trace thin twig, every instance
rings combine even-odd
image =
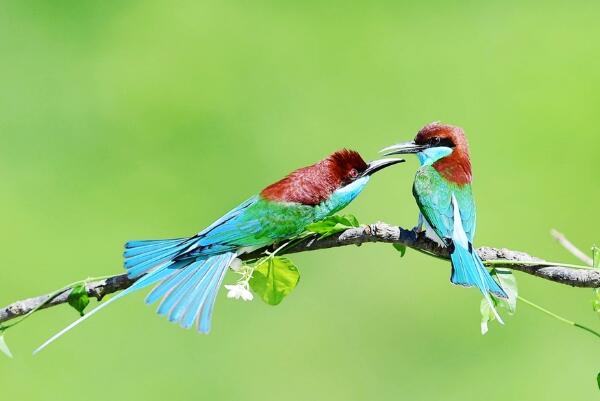
[[[576,322],[569,320],[534,303],[518,295],[518,299],[522,302],[562,322],[567,324],[581,329],[597,337],[600,337],[600,333],[586,326]]]
[[[577,247],[571,242],[567,239],[565,235],[554,229],[552,229],[551,232],[552,237],[556,240],[568,251],[573,255],[584,263],[590,266],[593,266],[593,259],[586,254]]]

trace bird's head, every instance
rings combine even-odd
[[[384,149],[380,152],[387,156],[392,155],[413,153],[417,155],[421,164],[425,166],[431,165],[448,179],[458,184],[471,183],[471,167],[467,141],[463,131],[460,127],[443,124],[438,122],[434,122],[423,127],[417,134],[413,141],[397,144]]]
[[[371,175],[387,167],[405,161],[401,159],[393,158],[376,160],[369,163],[365,162],[358,152],[346,149],[342,149],[331,154],[324,159],[312,165],[296,170],[283,179],[265,188],[260,194],[265,198],[271,200],[300,203],[306,205],[317,205],[328,199],[331,194],[343,188],[364,185]]]
[[[339,186],[343,186],[348,185],[361,178],[370,176],[376,172],[395,164],[403,162],[405,160],[392,158],[386,159],[381,159],[366,163],[358,152],[347,149],[343,149],[333,153],[328,157],[322,161],[322,167],[329,170],[332,176],[338,179]]]

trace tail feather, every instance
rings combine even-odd
[[[493,301],[490,296],[490,293],[501,298],[508,298],[507,294],[502,288],[491,276],[484,266],[482,261],[472,248],[468,249],[455,244],[455,248],[451,254],[452,266],[453,267],[451,280],[453,284],[469,287],[477,287],[488,302],[497,319],[501,324],[503,322],[496,310]]]
[[[179,273],[177,277],[172,277],[157,286],[147,297],[147,303],[153,303],[162,297],[157,313],[168,317],[169,321],[180,324],[183,328],[191,328],[195,322],[199,332],[206,333],[210,331],[210,322],[217,294],[228,267],[237,254],[231,252],[195,261],[186,268],[186,272]]]
[[[212,275],[221,270],[216,270],[216,272],[210,273],[211,265],[215,263],[217,258],[213,258],[212,260],[207,260],[196,275],[190,279],[190,285],[186,287],[185,292],[176,303],[170,311],[169,316],[169,320],[172,322],[181,322],[181,321],[185,314],[200,296],[207,296],[212,289],[212,287],[210,286]]]
[[[207,333],[210,329],[210,321],[217,293],[226,272],[236,254],[231,252],[209,257],[190,258],[178,260],[173,260],[181,250],[189,245],[186,239],[155,241],[131,241],[126,244],[126,266],[130,278],[141,277],[131,286],[98,306],[54,335],[35,350],[34,354],[38,353],[60,337],[107,306],[133,292],[158,283],[148,296],[145,302],[152,303],[163,298],[158,310],[159,314],[167,315],[171,321],[178,322],[185,328],[191,327],[195,322],[200,332]]]
[[[182,269],[189,264],[189,260],[183,260],[177,262],[172,265],[174,266],[179,265],[177,272],[167,278],[157,285],[147,296],[145,300],[145,304],[151,304],[155,302],[164,296],[175,288],[180,282],[188,277],[192,273],[187,269]]]
[[[212,315],[216,298],[216,294],[222,283],[225,275],[225,270],[218,275],[215,275],[216,284],[211,286],[213,287],[208,295],[207,293],[207,302],[202,305],[201,311],[196,321],[197,327],[199,332],[207,333],[211,330]]]
[[[108,300],[100,304],[95,308],[84,315],[57,333],[46,341],[33,352],[34,355],[38,353],[66,333],[84,321],[88,319],[107,306],[131,293],[156,283],[166,278],[175,272],[167,267],[163,267],[144,277],[137,281],[131,286]]]
[[[178,303],[186,298],[186,295],[189,290],[198,280],[202,278],[204,272],[203,271],[204,261],[194,263],[187,268],[189,272],[177,285],[172,286],[171,291],[168,292],[160,303],[157,312],[159,315],[168,316],[170,321],[173,321],[170,316],[172,311]]]
[[[181,238],[179,239],[157,240],[130,241],[125,244],[125,248],[124,255],[126,258],[153,251],[167,249],[185,241],[185,238]]]
[[[207,274],[197,285],[192,291],[190,295],[190,301],[185,307],[185,309],[181,308],[180,323],[183,328],[190,328],[195,324],[199,332],[207,334],[210,330],[210,324],[212,313],[218,290],[220,287],[225,274],[226,270],[216,269],[212,269]],[[226,258],[227,266],[232,262],[227,255],[221,255]],[[225,262],[219,261],[216,264]]]
[[[139,254],[132,256],[126,256],[125,261],[125,268],[131,268],[141,264],[141,263],[149,261],[155,258],[158,258],[173,254],[174,248],[175,249],[181,249],[176,245],[172,245],[167,247],[161,247],[157,249],[153,250],[138,250],[138,248],[133,250],[140,252]],[[169,250],[173,250],[173,251],[169,252]]]
[[[124,265],[128,273],[129,278],[136,278],[151,271],[153,269],[165,262],[170,261],[176,257],[180,252],[188,246],[188,239],[171,239],[173,240],[141,241],[131,241],[126,244],[125,259]]]

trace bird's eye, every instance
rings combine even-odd
[[[352,169],[351,169],[349,173],[349,177],[353,179],[357,177],[358,175],[358,171],[354,168]]]
[[[433,137],[429,140],[429,144],[433,146],[436,146],[440,144],[441,142],[441,138],[436,136],[437,137]]]

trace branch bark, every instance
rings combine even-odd
[[[381,222],[350,229],[323,239],[312,236],[304,239],[284,249],[280,254],[289,254],[354,245],[360,246],[365,243],[384,243],[404,245],[417,251],[442,259],[449,259],[448,249],[442,247],[422,234],[416,235],[413,231]],[[578,269],[553,265],[541,259],[522,252],[502,248],[480,247],[478,252],[483,261],[494,261],[494,267],[503,267],[533,275],[551,281],[576,287],[591,288],[600,288],[600,269]],[[36,309],[43,309],[67,303],[68,296],[72,288],[67,288],[57,294],[53,293],[18,301],[0,309],[0,323],[25,315]],[[103,280],[86,283],[87,296],[94,297],[100,301],[104,296],[128,288],[136,281],[128,278],[126,274],[119,274]],[[277,249],[278,243],[242,256],[242,259],[249,260],[264,256],[264,252]]]

